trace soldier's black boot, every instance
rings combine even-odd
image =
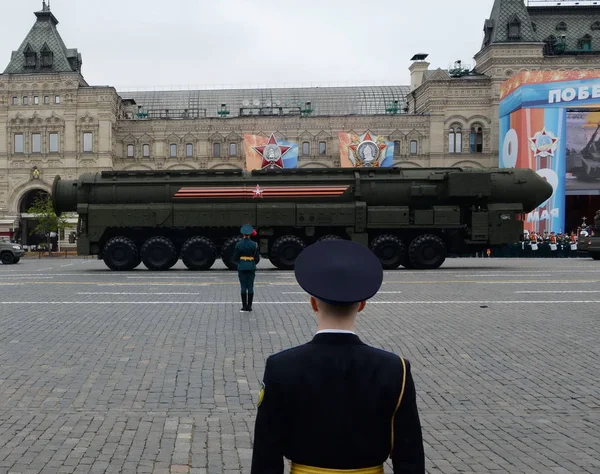
[[[248,301],[247,294],[246,292],[242,292],[241,295],[242,303],[242,307],[240,311],[240,312],[244,312],[248,311]]]
[[[247,311],[251,312],[252,310],[252,305],[254,293],[248,293],[248,300]]]

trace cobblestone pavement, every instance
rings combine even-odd
[[[313,316],[291,273],[265,268],[258,273],[255,310],[251,315],[239,314],[237,276],[221,267],[205,273],[190,273],[179,264],[173,271],[157,274],[142,269],[125,273],[110,272],[97,260],[23,260],[16,266],[0,266],[0,473],[175,473],[208,474],[249,472],[256,399],[267,355],[310,340],[315,329]],[[600,344],[600,263],[582,259],[558,260],[463,259],[447,261],[442,269],[429,272],[401,270],[386,272],[384,287],[360,319],[358,331],[365,342],[403,354],[412,362],[426,444],[428,473],[600,473]]]

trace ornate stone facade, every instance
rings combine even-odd
[[[245,162],[243,140],[244,134],[271,136],[299,143],[309,142],[311,151],[306,157],[300,153],[298,167],[334,167],[340,165],[338,133],[372,131],[395,142],[394,165],[410,167],[496,167],[498,160],[498,108],[500,84],[515,73],[525,70],[597,67],[598,56],[593,54],[552,56],[545,53],[547,45],[534,37],[505,41],[489,27],[506,15],[505,8],[521,8],[511,0],[497,0],[490,20],[485,23],[487,41],[475,57],[477,66],[467,74],[459,67],[457,71],[429,70],[423,56],[411,65],[411,85],[392,88],[289,89],[288,93],[316,113],[280,113],[288,104],[261,99],[271,109],[267,114],[252,112],[252,101],[242,100],[239,91],[218,91],[210,100],[199,93],[176,106],[163,105],[173,100],[166,92],[152,97],[118,93],[113,87],[90,87],[81,74],[82,57],[76,50],[65,48],[56,28],[58,22],[45,3],[34,26],[12,58],[0,80],[0,235],[11,231],[23,216],[26,195],[33,190],[49,191],[54,177],[74,178],[82,173],[106,170],[152,170],[242,168]],[[240,113],[218,113],[237,100]],[[258,90],[264,96],[273,97],[287,90]],[[526,23],[527,10],[524,6],[517,19]],[[325,153],[318,153],[321,142],[325,142]],[[528,27],[522,31],[531,36],[533,31]],[[599,18],[599,7],[593,10]]]

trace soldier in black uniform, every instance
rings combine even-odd
[[[354,332],[356,315],[364,309],[367,300],[377,293],[383,281],[382,266],[376,256],[366,247],[350,241],[332,240],[317,243],[306,248],[295,261],[295,275],[300,286],[311,296],[310,302],[318,323],[318,332],[309,343],[272,355],[267,359],[256,419],[251,474],[284,474],[283,457],[291,460],[291,474],[323,474],[330,473],[383,474],[383,464],[390,456],[395,474],[425,474],[424,448],[410,363],[397,355],[366,345]]]

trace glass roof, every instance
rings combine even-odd
[[[410,90],[410,86],[370,86],[366,87],[329,87],[242,89],[219,90],[147,91],[123,92],[118,94],[124,99],[134,99],[141,112],[147,113],[149,118],[179,118],[220,117],[218,111],[229,110],[229,114],[222,114],[229,117],[260,115],[288,115],[308,113],[315,116],[377,115],[395,112],[401,113],[406,104],[406,97]]]

